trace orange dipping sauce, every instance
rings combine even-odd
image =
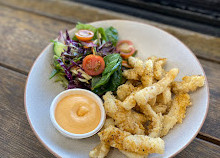
[[[89,97],[85,95],[81,94],[73,94],[71,95],[66,97],[61,100],[58,104],[55,110],[55,118],[58,124],[65,130],[71,133],[78,134],[82,134],[87,133],[94,130],[99,124],[101,119],[101,111],[98,104],[97,105],[96,101]]]

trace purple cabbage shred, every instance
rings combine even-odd
[[[91,89],[91,88],[90,84],[89,84],[82,82],[81,82],[77,79],[73,80],[72,79],[69,83],[67,88],[69,89],[80,88],[87,89]]]
[[[57,60],[62,68],[63,68],[67,78],[68,78],[69,81],[73,80],[72,79],[72,74],[71,73],[67,68],[61,59],[57,59]]]
[[[107,55],[115,53],[119,53],[116,49],[116,47],[111,43],[113,42],[107,42],[103,44],[97,48],[97,54],[103,57]]]

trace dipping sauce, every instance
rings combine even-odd
[[[82,134],[87,133],[94,130],[99,124],[101,119],[101,111],[98,104],[97,105],[96,101],[89,97],[85,95],[81,94],[73,94],[64,98],[58,103],[56,108],[55,111],[55,118],[58,124],[65,130],[71,133],[78,134]]]

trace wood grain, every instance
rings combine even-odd
[[[12,67],[28,72],[33,62],[43,49],[49,44],[50,40],[56,38],[58,35],[59,30],[63,30],[75,27],[73,24],[67,23],[62,22],[45,17],[17,10],[15,10],[6,7],[0,6],[0,19],[1,23],[0,32],[1,36],[0,37],[0,48],[1,52],[0,59],[0,63]]]
[[[0,46],[1,53],[0,60],[0,64],[4,64],[14,68],[19,69],[28,73],[31,66],[38,55],[49,42],[49,40],[55,38],[57,35],[57,31],[60,29],[73,27],[73,25],[62,22],[56,21],[52,19],[29,13],[5,7],[0,6],[0,20],[4,22],[1,27],[0,30],[1,35],[0,38],[1,45]],[[210,127],[219,127],[218,121],[220,120],[219,115],[219,101],[220,103],[219,94],[220,96],[219,89],[219,84],[220,72],[220,65],[214,63],[201,60],[204,67],[206,71],[210,85],[211,90],[210,91],[211,95],[210,98],[210,108],[208,116],[205,124],[203,128],[202,127],[202,132],[206,134],[214,137],[219,138],[220,136],[219,130],[215,130],[215,128]]]
[[[99,9],[76,3],[59,1],[43,0],[36,1],[34,0],[22,0],[18,1],[14,0],[8,0],[6,1],[0,0],[0,18],[1,22],[0,33],[0,49],[1,53],[0,58],[0,74],[0,88],[1,88],[0,95],[1,100],[0,105],[0,157],[54,157],[40,143],[36,138],[31,130],[26,118],[23,105],[23,93],[26,76],[19,73],[27,74],[33,62],[46,45],[48,45],[50,39],[54,39],[58,35],[58,31],[73,28],[77,21],[87,22],[108,19],[125,19],[134,20],[154,25],[163,29],[176,36],[192,49],[199,58],[202,65],[207,75],[210,88],[210,106],[207,118],[200,132],[200,138],[206,137],[208,141],[213,140],[220,143],[220,109],[219,105],[220,99],[220,63],[220,38],[205,35],[145,20],[112,12]],[[199,139],[195,139],[186,149],[175,157],[220,157],[220,147],[208,142],[203,141]],[[1,65],[6,67],[2,69]]]
[[[0,157],[3,158],[9,157],[13,158],[30,157],[46,157],[48,158],[53,157],[41,144],[34,135],[29,125],[25,114],[23,98],[24,88],[25,84],[26,76],[4,68],[0,67],[0,74],[5,74],[0,76],[0,101],[1,99],[0,106]]]
[[[47,0],[18,0],[20,1],[14,0],[0,0],[1,3],[8,6],[19,9],[24,10],[38,14],[47,16],[51,17],[68,22],[75,23],[78,21],[85,22],[90,22],[99,20],[116,19],[125,19],[130,20],[137,21],[153,25],[162,29],[172,34],[178,38],[188,46],[197,56],[220,63],[220,38],[219,38],[198,33],[163,24],[130,16],[123,14],[110,11],[77,3],[67,1]]]
[[[0,90],[1,88],[0,94],[1,98],[0,107],[0,120],[1,124],[0,129],[0,149],[1,157],[5,158],[6,157],[22,157],[26,158],[31,157],[50,158],[55,157],[47,151],[40,143],[36,138],[31,130],[26,118],[23,103],[23,93],[25,84],[26,76],[16,72],[0,67],[0,74],[5,74],[0,76]],[[188,147],[175,157],[181,158],[190,157],[196,157],[205,158],[210,157],[216,158],[220,156],[220,147],[210,143],[202,141],[196,138]]]
[[[204,60],[200,60],[201,63],[207,76],[208,81],[210,90],[210,101],[208,114],[204,124],[201,130],[201,132],[209,135],[213,137],[216,137],[220,142],[220,105],[219,107],[220,99],[220,64],[216,64],[211,62],[208,62]]]
[[[181,152],[176,156],[174,157],[177,158],[203,158],[201,157],[208,158],[219,158],[220,156],[220,147],[216,145],[214,145],[208,142],[198,139],[194,139],[194,141]]]

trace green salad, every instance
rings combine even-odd
[[[118,35],[118,31],[113,27],[104,28],[100,27],[97,28],[91,25],[87,24],[78,23],[76,26],[76,31],[71,38],[67,30],[64,36],[61,30],[57,41],[52,41],[54,45],[53,68],[54,68],[51,74],[50,79],[54,77],[56,78],[55,82],[60,82],[66,89],[81,88],[90,90],[99,95],[103,95],[106,91],[115,91],[124,81],[122,74],[123,69],[129,69],[130,67],[127,61],[129,56],[135,55],[136,51],[135,50],[132,42],[127,40],[119,41]]]

